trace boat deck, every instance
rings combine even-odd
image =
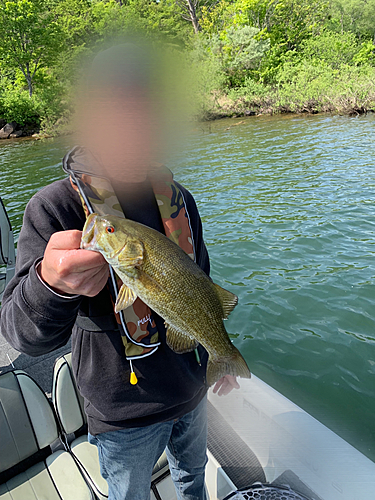
[[[71,349],[70,342],[63,347],[50,353],[37,357],[32,357],[19,352],[12,348],[0,332],[0,374],[15,369],[23,370],[30,374],[33,378],[49,396],[51,394],[53,367],[56,358],[63,354],[68,353]]]

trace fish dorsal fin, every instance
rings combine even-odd
[[[178,330],[171,326],[167,324],[167,330],[166,335],[167,345],[175,352],[180,354],[190,352],[194,350],[198,346],[198,342],[187,335],[178,331]]]
[[[129,307],[134,303],[137,298],[137,296],[133,290],[132,290],[124,284],[123,284],[120,289],[118,294],[115,306],[115,312],[117,313],[121,310],[125,309]]]
[[[236,295],[221,287],[217,284],[213,283],[216,293],[222,305],[223,309],[223,315],[224,313],[223,319],[227,319],[229,315],[238,303],[238,298]]]

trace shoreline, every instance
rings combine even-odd
[[[231,118],[244,118],[252,116],[262,116],[266,115],[271,116],[291,114],[298,115],[307,115],[328,114],[342,116],[356,116],[365,115],[369,113],[375,113],[375,107],[366,108],[363,106],[349,106],[339,109],[334,106],[318,106],[311,103],[307,103],[302,106],[295,106],[291,104],[287,106],[281,105],[277,106],[273,106],[266,103],[261,104],[248,102],[243,100],[230,103],[228,101],[222,105],[218,104],[203,112],[198,121],[213,121],[218,119]]]
[[[342,116],[353,117],[375,113],[375,109],[355,109],[342,111],[334,110],[313,110],[305,108],[296,111],[282,108],[278,109],[267,108],[267,109],[258,108],[257,110],[251,109],[240,109],[236,106],[207,110],[194,120],[194,123],[206,123],[225,119],[244,118],[244,119],[252,117],[285,115],[306,116],[321,115]],[[0,144],[5,144],[15,142],[51,139],[53,138],[72,135],[75,131],[65,128],[62,130],[57,129],[52,132],[46,132],[42,130],[29,135],[21,135],[17,137],[13,136],[5,138],[0,138]]]
[[[365,115],[375,113],[375,109],[368,109],[370,110],[360,111],[353,110],[352,112],[324,111],[314,111],[312,112],[307,110],[299,111],[274,111],[266,112],[262,111],[258,112],[253,111],[247,112],[240,112],[236,110],[225,112],[224,113],[219,111],[207,113],[204,117],[199,119],[198,122],[207,122],[219,120],[223,119],[240,118],[245,118],[261,116],[295,115],[300,116],[326,115],[339,116],[344,116],[351,117]]]

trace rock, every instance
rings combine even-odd
[[[1,128],[0,133],[0,139],[5,139],[9,137],[11,133],[12,133],[15,131],[16,125],[13,121],[12,123],[7,123]]]
[[[9,138],[17,138],[22,136],[23,135],[23,131],[22,130],[18,130],[14,132],[9,135]]]
[[[6,125],[6,120],[2,119],[0,119],[0,129]]]

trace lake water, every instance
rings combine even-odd
[[[375,204],[375,136],[375,115],[354,118],[324,116],[285,116],[276,117],[252,117],[245,120],[224,120],[200,125],[190,136],[185,150],[171,166],[180,182],[186,185],[194,194],[203,219],[205,238],[212,262],[213,279],[239,296],[239,304],[226,324],[236,345],[240,348],[254,373],[337,432],[375,461]],[[19,231],[26,202],[41,187],[63,176],[60,166],[62,154],[67,150],[67,140],[0,142],[0,193],[9,212],[15,231]]]

